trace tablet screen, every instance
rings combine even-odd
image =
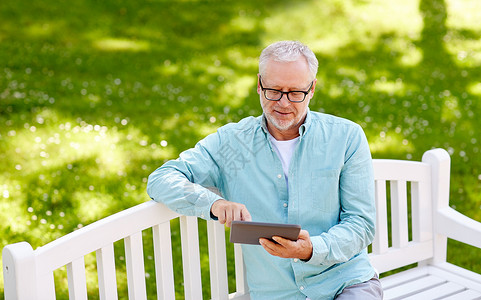
[[[234,243],[238,243],[259,245],[259,238],[266,238],[272,240],[272,236],[278,236],[286,238],[292,240],[297,240],[301,228],[300,225],[293,224],[273,223],[256,222],[240,221],[233,221],[230,231],[230,242]]]

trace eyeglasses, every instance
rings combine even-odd
[[[285,93],[287,97],[290,102],[299,103],[304,101],[306,96],[308,95],[312,87],[313,83],[313,80],[311,83],[308,89],[308,91],[292,91],[284,92],[280,90],[268,88],[264,88],[262,84],[262,80],[259,76],[259,81],[261,89],[264,93],[264,95],[267,100],[274,101],[279,101]]]

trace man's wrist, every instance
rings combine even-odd
[[[210,210],[210,217],[214,220],[218,220],[218,218],[213,212],[213,210],[215,203],[219,201],[220,200],[225,200],[221,198],[220,198],[216,200],[212,203]]]
[[[313,253],[313,246],[311,241],[310,243],[311,245],[310,252],[309,256],[306,258],[301,258],[300,260],[304,262],[308,262],[312,257]]]
[[[307,259],[299,259],[304,262],[308,262],[312,257],[312,251],[311,254]]]

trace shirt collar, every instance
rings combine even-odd
[[[311,122],[312,119],[311,114],[309,107],[307,108],[306,117],[304,123],[300,126],[299,130],[299,134],[301,137],[302,138],[310,126]]]

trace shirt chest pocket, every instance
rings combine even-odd
[[[311,194],[309,198],[311,199],[310,203],[313,209],[318,211],[322,211],[331,213],[339,211],[339,184],[340,170],[334,169],[327,169],[325,170],[316,170],[311,173]]]

